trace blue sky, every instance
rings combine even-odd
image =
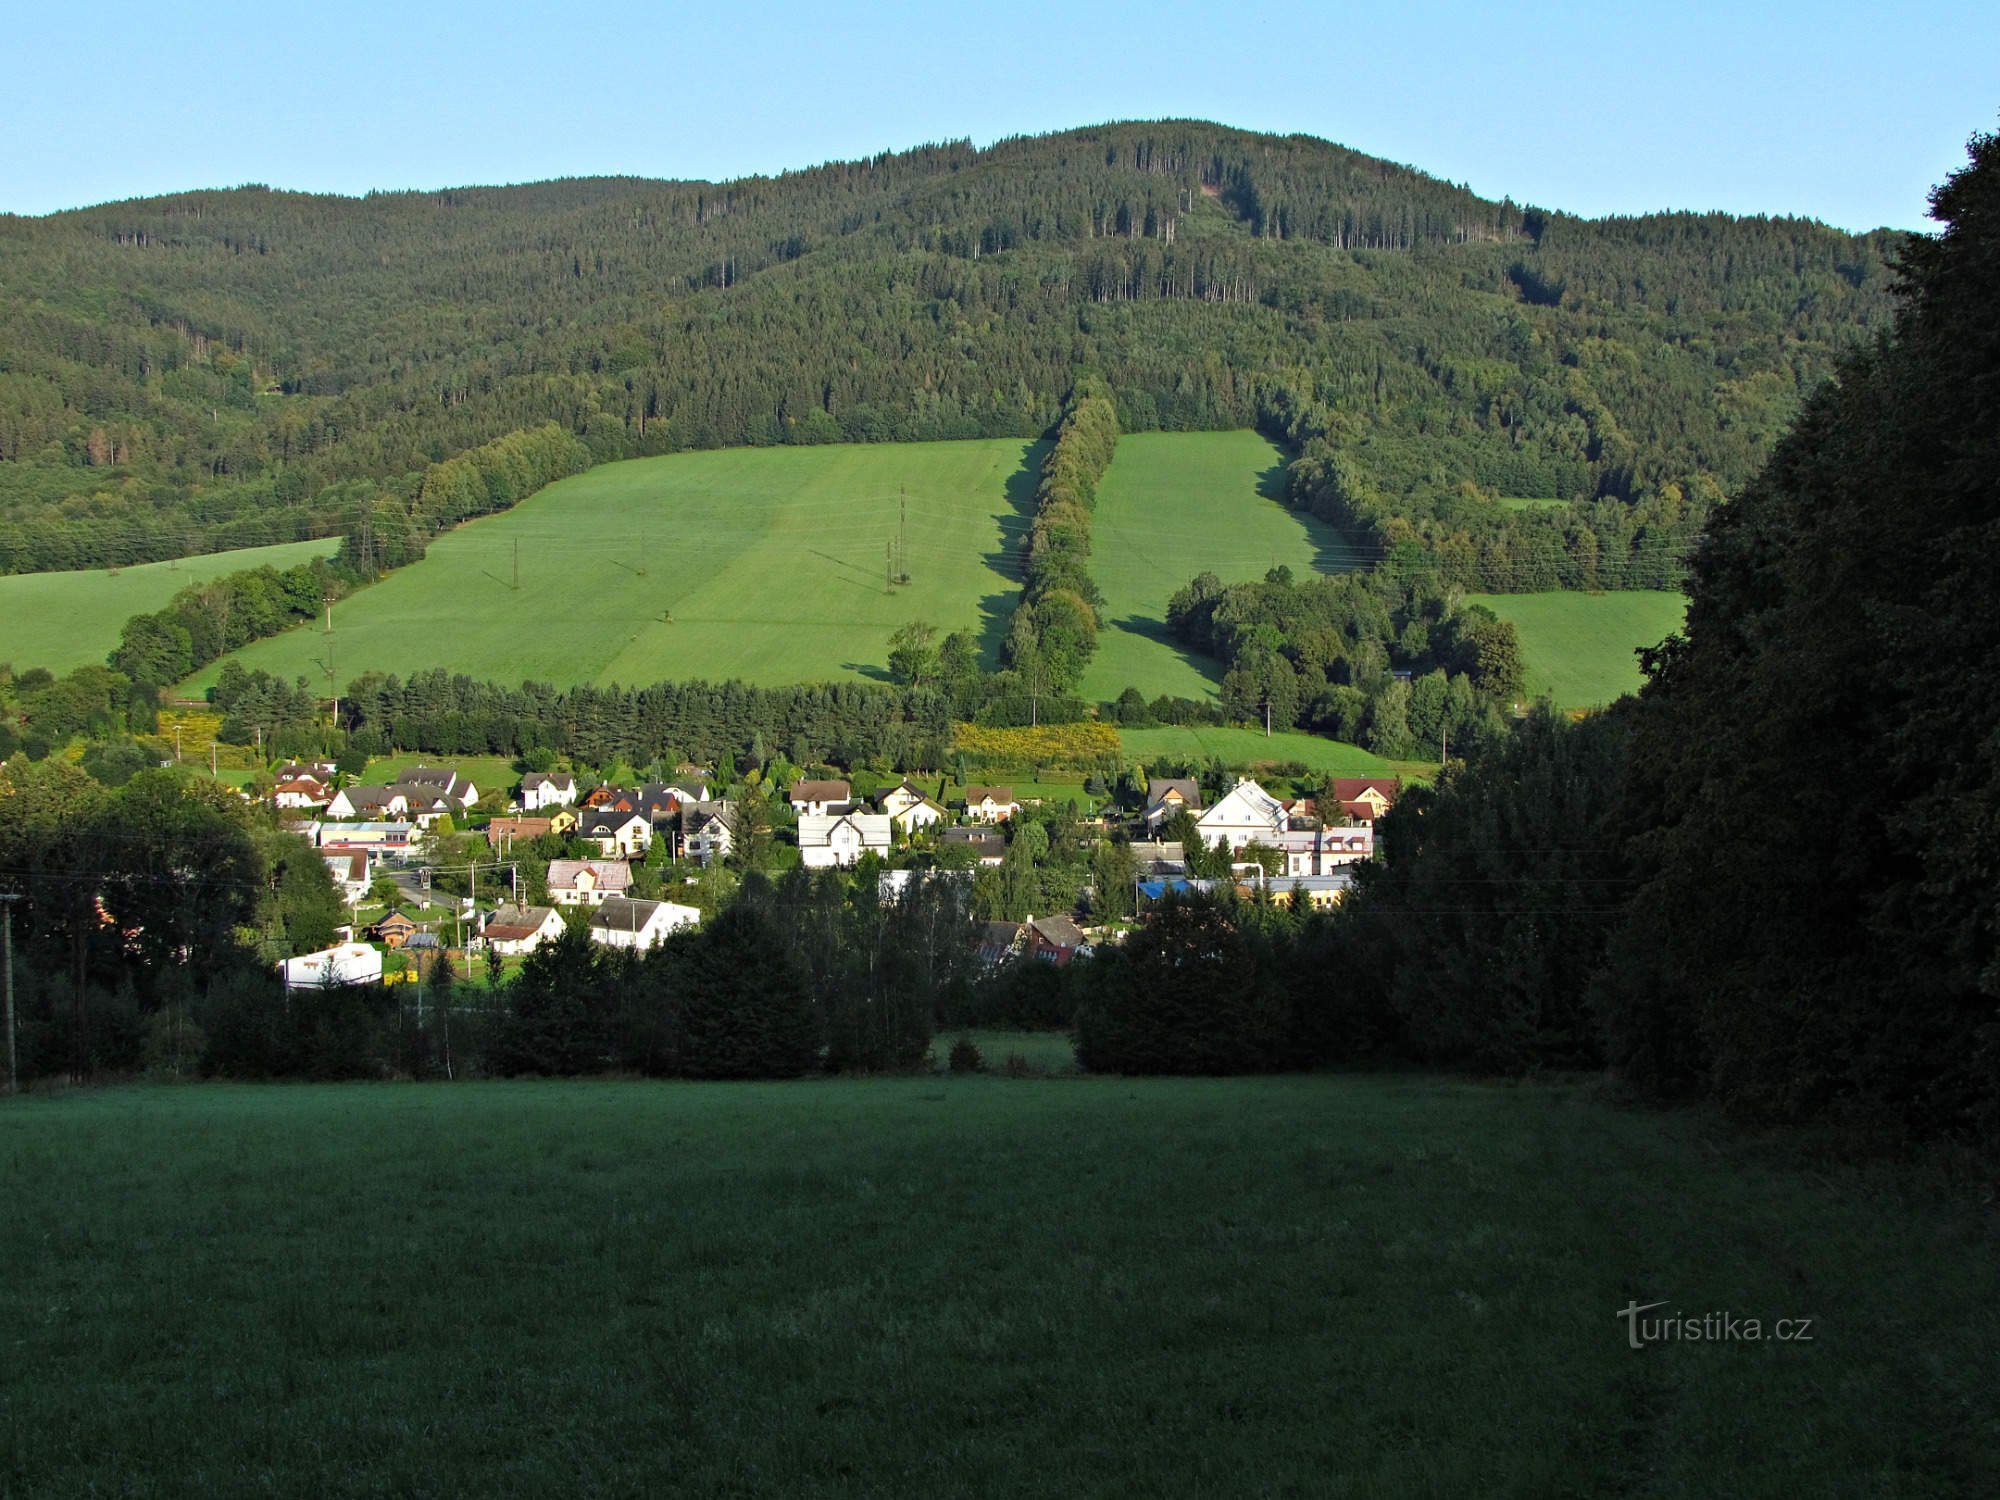
[[[1673,208],[1806,214],[1846,228],[1921,226],[1929,187],[1961,163],[1969,134],[2000,127],[2000,4],[1855,5],[1846,3],[1676,6],[1440,4],[912,4],[582,5],[356,0],[341,6],[79,3],[16,10],[7,24],[7,86],[0,89],[0,211],[29,213],[177,189],[245,183],[344,193],[599,174],[728,178],[963,136],[979,142],[1118,118],[1196,116],[1256,129],[1307,132],[1467,183],[1482,194],[1590,214]]]

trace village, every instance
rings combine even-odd
[[[1088,815],[1045,797],[1017,797],[1014,786],[903,777],[865,791],[849,778],[803,776],[751,796],[723,794],[707,768],[679,765],[674,778],[624,785],[564,771],[530,771],[508,786],[453,766],[413,765],[378,783],[351,782],[326,760],[281,765],[269,797],[283,823],[317,848],[353,918],[333,947],[280,963],[288,987],[422,981],[441,962],[499,973],[576,924],[605,948],[645,951],[700,923],[718,902],[715,875],[730,865],[853,871],[874,868],[880,900],[890,901],[929,872],[974,888],[981,870],[1001,871],[1022,829],[1034,829],[1016,860],[1048,845],[1044,824],[1056,819],[1072,846],[1090,850],[1091,874],[1065,908],[979,923],[978,960],[989,968],[1024,959],[1063,965],[1100,943],[1117,943],[1168,892],[1225,890],[1331,908],[1351,889],[1355,866],[1376,855],[1375,822],[1394,805],[1401,785],[1395,777],[1326,778],[1313,795],[1277,796],[1246,776],[1135,777]]]

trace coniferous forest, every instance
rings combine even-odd
[[[406,559],[429,531],[518,499],[527,475],[565,472],[580,456],[591,461],[726,445],[1043,434],[1084,372],[1102,378],[1122,431],[1261,426],[1292,444],[1291,496],[1384,557],[1429,551],[1448,583],[1492,590],[1665,585],[1711,506],[1742,489],[1839,354],[1887,323],[1895,234],[1845,235],[1810,221],[1681,214],[1595,221],[1475,195],[1463,188],[1308,137],[1273,137],[1188,121],[1104,126],[974,148],[962,141],[729,184],[601,179],[338,199],[243,186],[0,221],[0,571],[103,566],[339,533],[362,571]],[[466,475],[437,471],[480,448]]]

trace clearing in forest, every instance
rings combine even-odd
[[[1596,707],[1638,689],[1642,681],[1636,653],[1640,647],[1653,645],[1683,625],[1686,597],[1674,591],[1618,591],[1598,594],[1563,592],[1469,596],[1517,627],[1527,668],[1527,693],[1532,698],[1550,696],[1558,708]]]

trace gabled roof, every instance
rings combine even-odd
[[[544,786],[552,787],[560,792],[574,787],[574,777],[569,773],[530,773],[523,778],[521,785],[524,790]]]
[[[790,789],[789,800],[794,803],[844,803],[852,800],[851,783],[845,780],[799,780]]]
[[[537,906],[518,908],[510,904],[497,907],[489,919],[485,928],[485,936],[492,942],[519,942],[532,937],[542,930],[554,912],[554,908]]]
[[[998,786],[968,785],[965,790],[965,801],[968,806],[989,800],[994,803],[1002,805],[1013,805],[1015,801],[1011,786]]]
[[[835,830],[842,824],[851,825],[866,846],[887,848],[891,840],[891,820],[887,815],[855,813],[804,814],[800,817],[798,825],[798,843],[801,848],[825,846],[831,842]]]
[[[983,847],[990,844],[1005,848],[1005,835],[990,828],[954,827],[945,830],[941,837],[941,843],[962,843]]]
[[[1400,791],[1400,779],[1393,777],[1370,777],[1366,778],[1335,778],[1331,784],[1331,789],[1336,800],[1345,803],[1357,800],[1370,790],[1377,792],[1392,805]]]
[[[649,900],[636,900],[614,896],[592,909],[588,924],[594,928],[623,931],[645,929],[667,903]]]
[[[636,822],[650,827],[650,820],[640,812],[606,808],[592,809],[582,817],[578,825],[578,833],[585,837],[601,837],[616,833]]]
[[[1204,812],[1198,821],[1205,826],[1227,823],[1233,815],[1270,823],[1274,827],[1286,820],[1283,805],[1254,781],[1246,780],[1240,782],[1215,804]]]
[[[356,852],[352,853],[343,852],[330,854],[323,854],[322,858],[338,880],[361,881],[367,878],[369,862],[366,853]]]
[[[550,862],[547,880],[550,889],[576,889],[579,876],[586,870],[592,872],[597,889],[616,891],[628,889],[631,882],[630,863],[620,860],[597,860],[557,859]]]
[[[378,930],[403,929],[414,930],[418,924],[398,910],[390,910],[373,925]]]
[[[1073,949],[1083,946],[1087,940],[1081,931],[1069,917],[1059,915],[1040,918],[1031,918],[1028,924],[1043,940],[1054,946]]]
[[[1149,780],[1147,798],[1149,810],[1166,802],[1170,794],[1177,794],[1183,804],[1196,811],[1202,806],[1198,780],[1191,778],[1153,778]]]

